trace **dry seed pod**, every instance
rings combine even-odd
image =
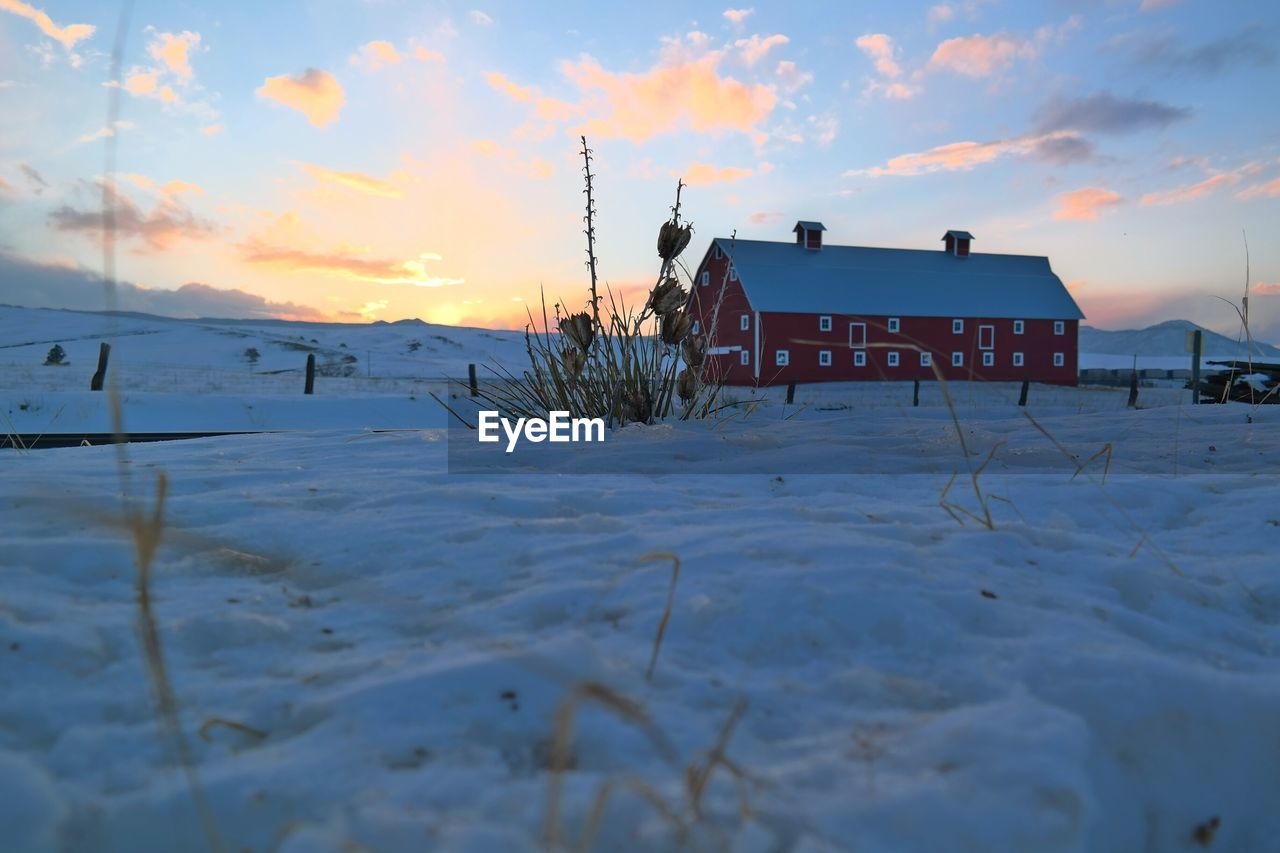
[[[585,356],[583,352],[575,347],[569,347],[561,350],[561,359],[563,368],[568,376],[575,378],[580,374],[585,364]]]
[[[688,369],[681,371],[677,378],[676,391],[681,400],[687,403],[697,395],[700,387],[700,383],[696,373]]]
[[[561,334],[567,338],[570,342],[584,352],[588,350],[594,337],[594,332],[590,315],[584,311],[567,317],[559,321],[559,327]]]
[[[679,310],[683,308],[688,299],[688,292],[680,286],[678,280],[673,277],[669,277],[656,284],[650,296],[649,305],[657,315],[665,315]]]
[[[679,256],[689,243],[692,235],[692,227],[688,225],[681,226],[672,221],[663,222],[660,228],[657,243],[658,256],[666,262]]]
[[[664,343],[671,345],[680,343],[689,333],[692,327],[692,319],[685,313],[674,313],[662,316],[661,336]]]
[[[631,422],[649,423],[652,413],[652,405],[647,393],[636,389],[626,396],[623,405],[624,420]]]
[[[701,367],[705,360],[707,345],[707,338],[702,335],[689,335],[682,343],[682,353],[684,360],[689,367],[696,369]]]

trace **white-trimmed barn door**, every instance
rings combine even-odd
[[[978,346],[981,353],[981,363],[984,368],[993,367],[995,363],[994,340],[994,333],[995,329],[994,325],[986,324],[980,324],[978,328]]]
[[[849,325],[849,347],[852,349],[864,349],[866,346],[866,322],[851,322]]]

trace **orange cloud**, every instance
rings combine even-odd
[[[240,246],[240,256],[246,263],[288,273],[318,273],[357,281],[381,284],[400,284],[432,288],[466,283],[465,279],[434,276],[427,272],[425,262],[441,260],[440,256],[432,253],[424,253],[417,259],[402,261],[373,257],[348,247],[339,247],[326,251],[314,251],[298,248],[273,245],[251,239]]]
[[[518,151],[514,148],[508,148],[491,139],[482,139],[472,142],[471,146],[473,151],[485,157],[497,159],[505,163],[509,168],[518,173],[536,180],[546,179],[554,173],[554,168],[551,163],[535,155],[526,161],[521,159]]]
[[[446,61],[444,55],[439,52],[433,51],[424,46],[419,46],[415,48],[414,54],[417,59],[424,62],[439,63],[443,63]]]
[[[221,124],[213,124],[205,127],[201,129],[201,133],[205,136],[210,137],[215,136],[225,131],[225,127]]]
[[[304,114],[314,127],[323,127],[337,120],[340,111],[345,102],[345,94],[343,88],[332,74],[320,69],[308,68],[300,75],[283,75],[267,78],[262,86],[255,91],[258,96],[275,102]]]
[[[939,44],[930,60],[930,67],[948,70],[972,77],[985,77],[1012,64],[1015,60],[1034,58],[1037,52],[1035,45],[1020,38],[1006,34],[974,35],[949,39]]]
[[[188,81],[193,77],[193,71],[190,65],[190,52],[199,46],[202,37],[197,33],[184,31],[177,35],[165,32],[158,32],[148,47],[148,54],[181,80]]]
[[[0,0],[0,11],[6,11],[32,21],[44,35],[58,42],[68,51],[72,50],[77,43],[92,36],[96,30],[94,26],[86,24],[73,24],[60,28],[45,12],[18,0]]]
[[[784,91],[791,93],[811,82],[813,78],[812,73],[799,71],[795,61],[783,60],[778,62],[774,73]]]
[[[157,89],[157,81],[158,71],[137,71],[127,76],[123,85],[125,90],[135,96],[145,96],[154,94]]]
[[[488,72],[484,75],[486,81],[492,88],[505,94],[517,101],[525,103],[531,102],[534,98],[534,90],[530,87],[523,87],[516,84],[503,74],[499,72]]]
[[[940,171],[968,171],[979,165],[994,161],[1004,156],[1030,154],[1047,143],[1074,135],[1072,131],[1057,131],[1048,134],[1030,135],[989,142],[957,142],[935,147],[924,152],[904,154],[890,159],[885,165],[863,170],[850,170],[844,173],[846,177],[867,175],[875,177],[888,175],[911,176]]]
[[[878,93],[891,100],[907,100],[919,94],[921,87],[897,80],[902,76],[902,68],[894,58],[896,49],[890,36],[880,33],[864,35],[855,40],[855,45],[874,62],[875,68],[881,79],[871,79],[863,93],[867,95]]]
[[[1236,197],[1242,200],[1247,200],[1262,197],[1272,198],[1280,195],[1280,178],[1276,178],[1266,183],[1256,185],[1245,189],[1238,193]]]
[[[895,78],[901,75],[901,67],[893,60],[894,47],[890,36],[883,34],[866,34],[855,40],[855,45],[874,61],[876,69],[883,77]]]
[[[692,186],[733,182],[747,178],[754,174],[754,170],[750,168],[732,167],[718,167],[710,164],[694,161],[684,172],[683,180],[687,185]]]
[[[170,248],[182,239],[206,239],[217,233],[217,227],[212,223],[196,215],[176,197],[182,192],[161,192],[158,203],[151,211],[145,212],[131,199],[122,193],[113,184],[100,184],[94,187],[94,196],[103,193],[111,199],[116,236],[119,240],[140,239],[148,251],[162,251]],[[85,211],[65,204],[51,212],[50,221],[58,230],[80,234],[95,239],[101,239],[103,231],[103,217],[101,208],[96,204]],[[196,186],[180,182],[170,182],[185,187]]]
[[[1280,296],[1280,282],[1266,283],[1256,282],[1252,290],[1253,295],[1272,296]]]
[[[317,180],[340,186],[370,195],[387,198],[400,198],[404,193],[399,187],[387,181],[358,172],[334,170],[310,163],[299,162],[294,163]]]
[[[1212,194],[1222,187],[1236,184],[1240,179],[1239,173],[1225,172],[1216,174],[1200,182],[1175,188],[1165,191],[1149,193],[1142,196],[1141,201],[1142,206],[1166,206],[1193,201]]]
[[[1058,196],[1060,206],[1053,216],[1058,220],[1096,220],[1100,211],[1105,208],[1117,205],[1122,201],[1122,197],[1117,193],[1102,188],[1089,187],[1064,193]]]
[[[747,17],[751,16],[754,12],[754,8],[745,8],[743,9],[727,9],[722,12],[722,16],[733,26],[740,29],[744,23]]]
[[[553,132],[552,124],[567,120],[582,113],[582,109],[576,105],[554,98],[545,96],[534,86],[520,86],[500,72],[488,72],[484,76],[490,87],[505,94],[518,102],[534,104],[534,113],[536,117],[547,124],[542,131],[531,134],[536,138],[544,137]],[[527,125],[518,135],[529,135]]]
[[[398,64],[402,61],[401,55],[391,42],[383,40],[375,40],[367,43],[361,47],[358,53],[351,58],[352,64],[367,64],[372,71],[387,65]]]
[[[664,62],[644,73],[617,73],[606,70],[594,59],[586,56],[576,63],[563,63],[562,70],[585,96],[584,110],[592,117],[574,131],[598,139],[625,138],[639,144],[657,135],[688,128],[698,132],[740,131],[759,142],[766,136],[756,127],[771,113],[777,102],[777,94],[768,86],[744,83],[730,77],[722,77],[716,69],[721,54],[712,53],[698,58]]]
[[[773,47],[789,43],[789,38],[781,33],[762,38],[757,34],[753,34],[750,38],[736,40],[735,45],[741,52],[742,58],[746,65],[752,66],[765,57]]]

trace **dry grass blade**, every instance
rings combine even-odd
[[[151,682],[162,725],[185,773],[190,791],[209,845],[216,852],[224,849],[213,814],[199,780],[190,746],[182,730],[177,699],[169,677],[151,594],[151,578],[154,559],[162,538],[164,527],[164,510],[167,493],[167,476],[159,471],[153,509],[146,514],[141,507],[127,507],[125,520],[132,537],[135,552],[138,619],[147,671]]]
[[[238,721],[220,717],[212,717],[205,720],[197,731],[197,735],[206,742],[211,742],[210,732],[215,728],[222,727],[247,735],[256,740],[264,740],[268,737],[268,733],[260,729]]]
[[[1106,460],[1102,480],[1104,484],[1109,471],[1113,454],[1113,448],[1110,442],[1106,443],[1103,448],[1081,463],[1076,455],[1072,453],[1064,446],[1042,425],[1028,412],[1024,410],[1022,413],[1038,431],[1048,439],[1062,454],[1076,465],[1076,470],[1071,479],[1073,479],[1083,473],[1089,464],[1099,458],[1105,456]]]
[[[646,671],[646,680],[652,680],[661,645],[670,617],[673,608],[675,591],[680,576],[681,562],[678,556],[669,552],[656,552],[644,555],[640,559],[641,563],[648,562],[670,560],[672,564],[672,575],[664,610],[656,632],[650,661]]]
[[[577,707],[584,702],[594,703],[644,732],[662,756],[670,763],[675,763],[675,749],[656,728],[640,704],[602,683],[593,681],[582,681],[572,686],[556,710],[553,741],[551,750],[549,787],[544,832],[547,846],[554,849],[561,844],[561,836],[559,815],[564,772],[569,769],[571,741]]]
[[[575,848],[578,853],[587,853],[593,846],[601,825],[607,803],[612,791],[613,781],[606,778],[598,788],[586,821]]]
[[[438,397],[434,392],[428,391],[429,395],[450,414],[462,424],[471,430],[475,430],[476,426],[470,423],[445,402]]]
[[[745,698],[737,702],[723,725],[715,744],[702,758],[691,763],[686,770],[686,783],[689,806],[696,818],[701,818],[701,803],[712,774],[717,766],[723,766],[738,779],[746,778],[744,772],[726,757],[726,751],[737,724],[745,712],[748,704]]]
[[[1072,479],[1082,473],[1097,486],[1107,501],[1119,516],[1124,519],[1139,538],[1129,556],[1134,557],[1144,545],[1150,548],[1178,578],[1187,576],[1133,518],[1123,506],[1111,496],[1110,492],[1104,488],[1104,483],[1095,481],[1085,469],[1088,463],[1081,465],[1078,459],[1065,448],[1049,431],[1027,412],[1022,413],[1077,469]],[[1110,455],[1105,469],[1109,471]],[[1098,457],[1096,453],[1089,461]]]

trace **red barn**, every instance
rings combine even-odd
[[[769,385],[791,382],[934,379],[933,364],[947,379],[1005,381],[1024,380],[1074,386],[1078,373],[1077,330],[1083,314],[1045,257],[972,253],[973,236],[965,231],[947,231],[942,251],[823,245],[823,224],[802,220],[795,225],[795,242],[715,239],[699,265],[689,306],[699,332],[710,335],[709,373],[732,385]]]

